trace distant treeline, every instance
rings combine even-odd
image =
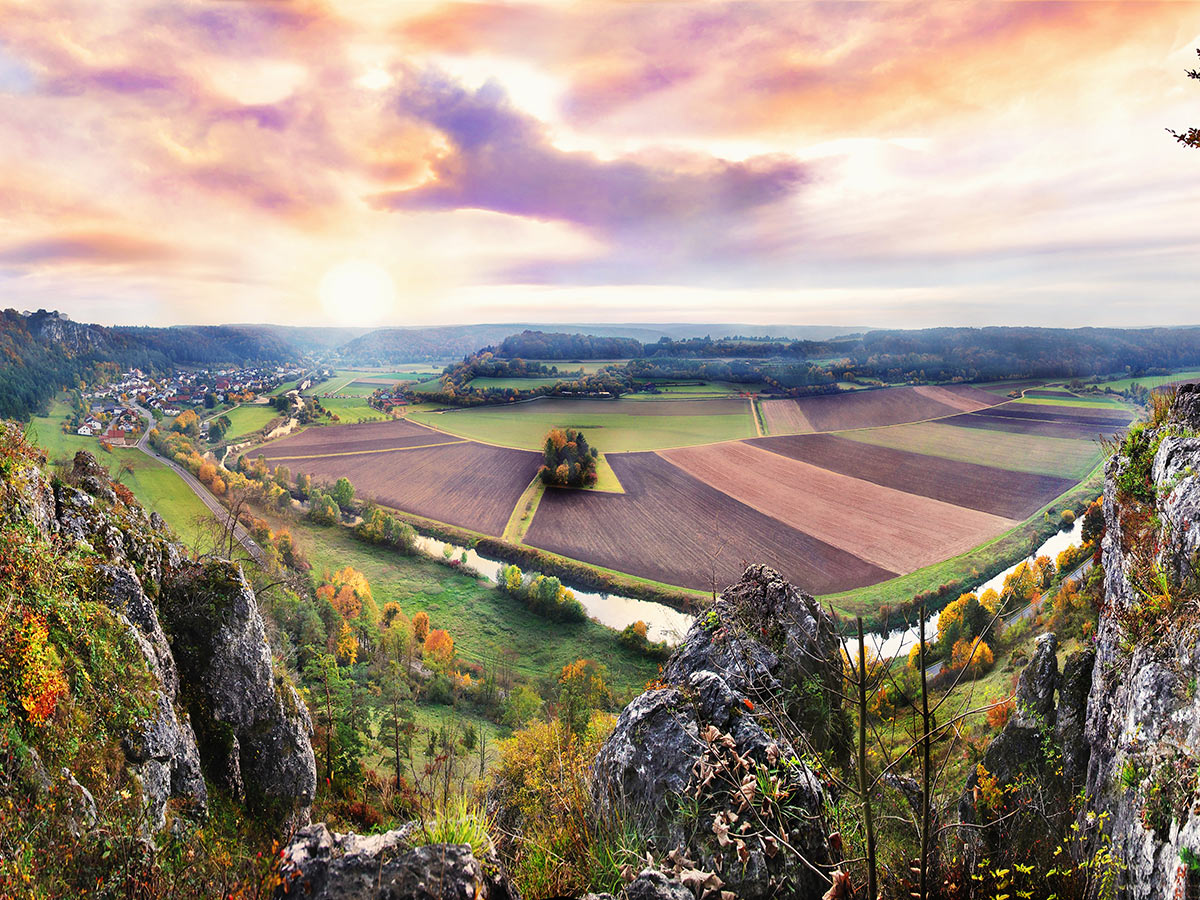
[[[508,358],[543,359],[554,360],[628,359],[642,357],[645,352],[644,345],[636,339],[621,337],[606,337],[583,334],[546,333],[528,330],[519,334],[506,337],[496,350],[496,355]]]
[[[909,381],[983,381],[1015,377],[1073,378],[1122,372],[1137,375],[1200,365],[1200,328],[1085,328],[992,327],[873,331],[858,336],[827,341],[689,338],[685,340],[660,339],[635,351],[627,339],[596,338],[526,331],[503,340],[495,355],[549,359],[630,358],[628,372],[636,377],[695,377],[744,382],[773,379],[786,388],[819,386],[850,378],[891,383]],[[752,360],[795,359],[796,365],[762,367]],[[720,364],[705,361],[718,359],[728,360]]]

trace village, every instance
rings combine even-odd
[[[177,417],[187,410],[194,410],[201,419],[200,431],[207,434],[209,428],[208,419],[231,407],[241,404],[269,403],[268,393],[285,381],[301,377],[305,370],[297,367],[277,366],[251,366],[238,368],[179,370],[159,379],[135,368],[120,375],[110,383],[80,393],[70,426],[79,436],[94,437],[106,443],[134,444],[145,427],[144,414],[138,408],[149,411],[155,420]],[[204,411],[212,411],[206,419]]]

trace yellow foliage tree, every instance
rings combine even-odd
[[[343,621],[337,642],[336,653],[338,661],[346,665],[353,665],[357,660],[359,647],[357,639],[348,623]]]
[[[955,643],[952,650],[950,668],[957,671],[969,666],[972,674],[978,676],[988,671],[994,663],[994,656],[990,646],[983,640],[976,642],[972,640],[961,639]]]
[[[412,623],[416,640],[423,643],[430,631],[430,624],[428,614],[423,611],[419,611],[412,619]]]

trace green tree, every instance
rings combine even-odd
[[[511,728],[518,729],[523,727],[540,713],[543,703],[542,699],[533,689],[526,685],[521,685],[509,693],[505,701],[502,716],[502,721]]]
[[[403,769],[403,760],[410,754],[412,738],[415,731],[412,703],[412,694],[397,661],[391,660],[380,684],[380,696],[383,709],[380,724],[380,737],[392,761],[397,787],[400,782]]]
[[[330,493],[330,495],[340,508],[347,511],[351,506],[353,502],[355,491],[353,486],[347,477],[340,477],[335,484]]]
[[[611,705],[612,699],[611,693],[605,681],[606,672],[603,666],[592,660],[580,659],[563,667],[558,680],[558,718],[575,736],[584,737],[593,711]]]

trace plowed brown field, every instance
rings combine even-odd
[[[368,424],[314,427],[266,446],[260,451],[255,451],[255,457],[260,452],[270,461],[277,460],[282,461],[309,456],[371,452],[440,443],[457,439],[421,425],[404,420]]]
[[[905,573],[956,555],[1010,529],[1017,521],[894,489],[813,466],[740,442],[660,452],[661,456],[690,475],[770,517],[888,570]]]
[[[766,399],[761,404],[770,434],[826,432],[917,422],[983,408],[998,401],[994,396],[967,386],[948,387],[899,387],[796,399]]]
[[[338,443],[328,445],[329,455],[281,460],[294,474],[307,473],[318,482],[333,482],[342,475],[350,479],[358,494],[384,505],[493,536],[501,535],[518,499],[534,476],[541,457],[539,453],[495,447],[462,440],[452,444],[340,455]],[[362,430],[371,426],[352,426]]]
[[[711,588],[711,571],[715,565],[717,590],[736,580],[746,562],[765,562],[785,574],[793,583],[814,594],[830,593],[881,582],[896,573],[866,561],[762,513],[697,480],[654,453],[626,453],[606,457],[627,492],[623,495],[551,490],[542,498],[525,543],[576,559],[666,583],[704,590]]]
[[[1014,471],[868,444],[831,435],[796,435],[756,439],[746,442],[772,452],[842,474],[877,484],[1012,519],[1025,519],[1076,483],[1074,479]]]

